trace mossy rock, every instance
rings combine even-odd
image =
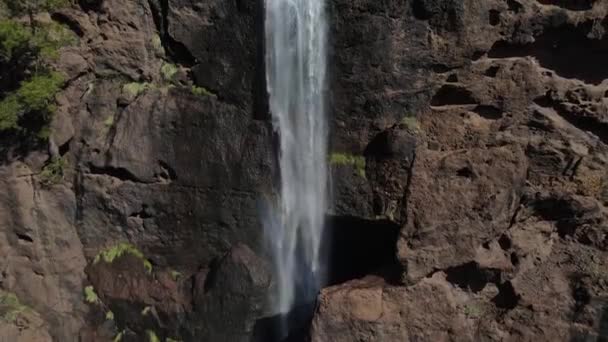
[[[152,265],[150,261],[146,259],[144,255],[141,251],[131,244],[123,242],[115,246],[106,249],[100,252],[95,258],[93,263],[96,264],[102,261],[106,263],[111,263],[121,257],[126,255],[130,255],[139,259],[142,260],[143,266],[147,273],[152,273]]]
[[[350,154],[340,153],[332,153],[330,156],[330,164],[333,165],[352,166],[357,172],[360,176],[364,178],[366,177],[365,172],[366,164],[366,160],[364,156],[359,156]]]

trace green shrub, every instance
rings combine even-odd
[[[59,157],[53,157],[49,163],[45,165],[40,174],[41,183],[48,186],[52,185],[57,184],[63,180],[65,169],[68,163],[63,158]]]
[[[128,254],[142,260],[145,269],[147,273],[152,273],[152,265],[149,260],[147,260],[141,251],[134,246],[128,243],[123,242],[115,246],[109,248],[100,252],[94,259],[94,265],[101,261],[103,261],[107,263],[111,263],[115,260],[123,256]]]
[[[95,291],[93,286],[86,286],[84,289],[84,297],[86,302],[90,304],[100,304],[101,302],[98,296]]]
[[[0,131],[15,130],[22,130],[19,124],[19,120],[24,114],[35,112],[43,122],[47,123],[55,109],[55,96],[60,90],[64,82],[63,76],[55,72],[37,75],[21,83],[19,88],[15,91],[7,95],[4,99],[0,101]],[[45,131],[46,126],[43,126],[37,134],[39,138],[46,139],[51,132]]]
[[[366,161],[364,156],[358,156],[349,154],[337,153],[333,153],[330,157],[330,165],[349,165],[353,167],[361,177],[365,178]]]
[[[4,94],[4,98],[0,102],[0,131],[24,131],[20,124],[20,119],[27,115],[28,133],[33,133],[38,139],[45,140],[50,134],[48,127],[48,122],[55,109],[55,97],[65,82],[60,74],[49,69],[48,60],[59,56],[59,48],[75,41],[75,35],[63,26],[56,23],[38,25],[35,30],[23,23],[15,20],[4,19],[0,21],[0,63],[9,64],[13,67],[0,69],[0,78],[15,79],[22,79],[16,90]],[[43,5],[53,6],[59,2],[46,1]]]
[[[22,82],[20,87],[16,92],[19,99],[26,111],[37,111],[52,112],[53,108],[51,105],[54,101],[55,96],[59,91],[64,82],[63,76],[56,72],[50,72],[49,74],[43,75],[37,75],[26,81]]]
[[[59,56],[59,50],[61,47],[73,45],[77,42],[77,36],[63,25],[54,22],[40,27],[32,37],[31,43],[37,50],[40,57],[44,59],[53,60],[57,59]]]
[[[17,95],[10,95],[4,99],[0,103],[0,131],[12,130],[19,129],[18,120],[23,112],[23,107],[19,101]]]
[[[30,42],[32,38],[32,34],[30,29],[24,25],[14,20],[5,19],[0,21],[0,58],[5,61],[10,61],[14,56],[18,56],[31,49]]]

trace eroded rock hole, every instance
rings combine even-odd
[[[544,5],[553,5],[561,7],[569,10],[578,11],[583,11],[592,9],[594,4],[595,4],[596,0],[536,0],[540,3]]]
[[[476,293],[482,290],[488,283],[497,282],[500,276],[500,272],[496,270],[479,268],[478,264],[474,262],[470,262],[465,264],[449,268],[445,270],[446,276],[447,274],[446,280],[453,284],[457,285],[459,287]]]
[[[323,248],[327,251],[328,259],[328,272],[327,285],[334,285],[373,274],[381,276],[390,282],[397,282],[401,274],[399,264],[396,258],[396,249],[399,230],[399,226],[393,222],[385,220],[367,220],[359,218],[344,216],[329,217],[329,226],[323,241],[327,243]]]
[[[512,246],[512,242],[510,238],[507,235],[503,234],[499,239],[498,241],[500,248],[506,251],[510,249]]]
[[[577,26],[567,24],[556,28],[550,28],[536,38],[534,43],[523,45],[502,41],[496,42],[487,55],[491,58],[535,57],[544,68],[550,69],[562,77],[582,80],[588,83],[598,84],[608,77],[608,69],[600,67],[608,60],[608,37],[604,35],[603,39],[592,39],[587,36],[592,29],[592,23],[588,22]]]
[[[509,11],[516,12],[514,13],[518,13],[523,9],[523,5],[517,1],[515,0],[508,0],[507,2]]]
[[[489,24],[493,26],[495,26],[499,24],[500,22],[500,12],[496,10],[490,10],[489,13]]]
[[[503,283],[498,285],[499,292],[492,300],[497,307],[500,308],[510,310],[514,308],[518,305],[520,297],[517,294],[510,281]]]
[[[503,113],[500,109],[493,106],[485,105],[480,105],[473,109],[473,113],[474,112],[480,116],[487,119],[494,120],[501,119],[503,115]]]
[[[477,104],[477,103],[473,97],[471,92],[467,89],[460,86],[450,84],[446,84],[440,88],[434,96],[431,101],[431,105],[434,106],[458,105]]]

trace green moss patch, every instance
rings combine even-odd
[[[164,80],[169,82],[173,81],[173,80],[179,69],[175,64],[169,63],[164,63],[161,67],[160,71],[162,76]]]
[[[150,83],[142,82],[131,82],[133,83],[128,83],[124,85],[123,86],[123,92],[124,92],[133,97],[137,97],[138,96],[147,90],[151,88],[151,84]]]
[[[191,88],[191,92],[193,95],[200,96],[212,96],[214,95],[205,88],[194,85]]]
[[[33,313],[34,311],[28,307],[22,304],[19,299],[15,294],[3,291],[0,290],[0,319],[5,322],[10,323],[14,323],[17,319],[21,315],[29,313]]]
[[[84,301],[90,304],[100,304],[101,302],[93,286],[86,286],[84,289]]]
[[[154,331],[150,330],[146,330],[146,334],[148,338],[148,342],[160,342],[160,340]]]
[[[332,153],[330,156],[330,165],[345,165],[352,166],[357,172],[361,177],[365,178],[366,161],[364,156],[359,156],[350,154],[338,153]]]
[[[410,116],[405,116],[399,123],[412,132],[415,133],[419,132],[421,130],[419,121],[418,121],[416,117]]]
[[[102,261],[107,263],[111,263],[115,260],[125,255],[131,255],[141,260],[145,269],[147,273],[152,273],[152,265],[149,260],[147,260],[142,252],[134,246],[128,243],[121,243],[117,245],[104,250],[97,255],[94,260],[94,265]]]

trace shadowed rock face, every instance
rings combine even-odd
[[[328,285],[320,292],[317,304],[301,308],[291,316],[304,318],[290,339],[309,338],[314,341],[572,340],[606,338],[608,199],[608,84],[605,65],[608,5],[602,1],[476,0],[452,1],[330,0],[331,21],[330,154],[343,156],[331,163],[333,204],[328,213],[333,224]],[[63,49],[55,65],[70,80],[59,95],[50,137],[67,164],[61,184],[43,186],[40,171],[49,157],[45,148],[7,153],[14,142],[2,146],[0,213],[0,293],[12,293],[27,310],[19,311],[17,320],[0,320],[0,337],[18,341],[108,341],[120,334],[125,342],[145,340],[152,332],[161,340],[168,338],[187,341],[272,341],[274,316],[266,308],[274,287],[260,222],[261,203],[275,199],[277,181],[276,140],[268,114],[265,89],[261,1],[86,0],[52,14],[52,19],[68,25],[79,37],[79,45]],[[114,250],[126,242],[139,252],[116,256],[112,262],[94,262],[100,252]],[[0,316],[10,309],[0,300]]]

